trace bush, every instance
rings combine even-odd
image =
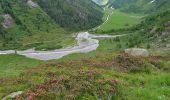
[[[115,60],[117,64],[116,66],[117,66],[119,70],[126,72],[132,72],[134,73],[139,72],[143,72],[150,73],[152,69],[152,65],[150,64],[142,58],[138,57],[129,56],[128,54],[121,54],[117,56],[116,56]]]
[[[25,98],[31,95],[32,96],[37,100],[42,99],[40,100],[45,100],[49,99],[50,100],[54,99],[61,100],[73,100],[86,99],[84,98],[91,99],[100,98],[104,100],[106,100],[108,97],[116,95],[117,91],[117,86],[119,83],[119,81],[112,78],[107,78],[103,77],[102,73],[103,72],[99,70],[94,68],[89,69],[81,68],[76,69],[72,68],[72,72],[70,73],[71,70],[67,67],[66,68],[62,67],[57,69],[60,71],[55,72],[51,72],[47,73],[47,75],[48,79],[45,82],[45,83],[37,85],[32,88],[24,93],[24,94],[20,97]],[[68,73],[63,73],[63,69],[64,71],[68,71]],[[70,70],[65,70],[68,69]]]
[[[49,50],[60,49],[64,46],[59,45],[47,44],[43,45],[41,45],[37,47],[36,46],[36,50]]]

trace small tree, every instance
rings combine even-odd
[[[149,43],[147,45],[147,49],[150,49],[151,47]]]

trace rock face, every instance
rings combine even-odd
[[[12,24],[12,19],[11,15],[7,14],[5,14],[3,15],[4,21],[0,24],[5,28],[9,28]]]
[[[148,57],[149,55],[149,54],[148,50],[139,48],[132,48],[130,49],[125,49],[125,53],[126,53],[133,56],[137,56]]]
[[[27,0],[28,7],[29,6],[34,8],[38,6],[36,3],[31,0]]]

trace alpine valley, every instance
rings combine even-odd
[[[170,0],[0,0],[0,100],[170,100]]]

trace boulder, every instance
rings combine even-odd
[[[0,24],[5,28],[9,28],[12,24],[12,19],[11,15],[7,14],[5,14],[3,15],[4,21]]]
[[[126,51],[124,52],[132,56],[137,56],[148,57],[149,55],[149,54],[148,50],[140,48],[129,48],[131,49],[127,49],[123,50]]]
[[[170,44],[167,44],[166,47],[169,48],[170,48]]]
[[[14,98],[17,96],[22,94],[24,92],[21,91],[17,91],[19,92],[14,92],[8,95],[1,99],[4,100],[9,100],[7,99],[11,98],[9,99]]]

